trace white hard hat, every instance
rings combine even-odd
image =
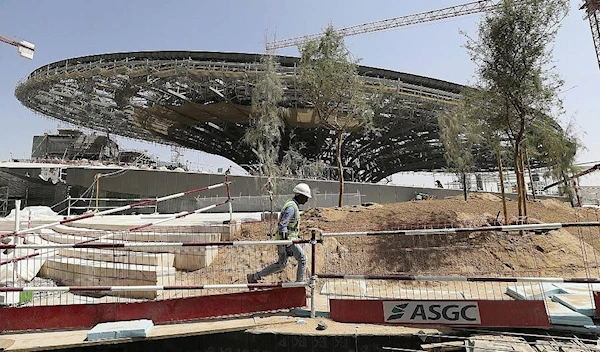
[[[305,183],[299,183],[294,187],[293,192],[296,194],[300,194],[304,195],[309,198],[312,198],[311,193],[310,187]]]

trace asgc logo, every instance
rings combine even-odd
[[[408,303],[403,303],[405,304],[401,304],[395,305],[392,309],[392,314],[386,319],[391,320],[397,320],[402,318],[405,312],[405,310],[404,310],[408,305]]]
[[[384,321],[391,323],[434,323],[457,324],[466,324],[471,325],[480,324],[480,317],[479,308],[477,302],[468,301],[383,301],[384,315]]]

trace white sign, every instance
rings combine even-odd
[[[478,303],[474,301],[383,301],[384,321],[390,323],[433,323],[456,324],[467,324],[472,325],[481,323]]]

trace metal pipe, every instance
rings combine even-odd
[[[525,282],[532,283],[583,283],[587,284],[594,283],[600,283],[600,278],[570,278],[548,277],[475,277],[453,276],[421,276],[396,274],[382,275],[356,275],[334,274],[317,274],[318,278],[331,279],[360,280],[381,280],[404,281],[437,281],[460,282],[493,282],[516,283],[521,283]]]
[[[0,243],[0,249],[47,249],[52,248],[56,249],[63,248],[101,248],[105,249],[112,248],[147,248],[160,247],[164,248],[171,247],[195,247],[218,246],[249,246],[272,245],[282,245],[310,243],[310,240],[299,240],[295,241],[285,240],[275,241],[277,240],[265,241],[226,241],[204,242],[133,242],[120,241],[100,242],[93,242],[103,238],[76,243],[61,243],[39,244],[32,243],[30,244],[4,244]]]
[[[351,232],[324,232],[320,230],[322,237],[340,237],[363,236],[401,235],[433,235],[438,234],[442,235],[459,233],[480,232],[488,232],[497,231],[501,232],[522,231],[531,231],[538,232],[554,230],[569,227],[596,227],[600,226],[600,222],[596,221],[592,222],[557,223],[528,224],[499,226],[493,226],[461,228],[448,228],[404,230],[371,231]]]
[[[0,287],[0,292],[64,292],[87,291],[146,291],[169,290],[188,290],[200,289],[209,290],[214,289],[255,288],[278,288],[301,287],[305,286],[305,282],[280,282],[278,283],[267,283],[245,284],[218,284],[196,285],[166,286],[157,285],[139,286],[58,286],[4,287]]]

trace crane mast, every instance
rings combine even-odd
[[[14,40],[4,37],[0,35],[0,41],[13,46],[17,47],[18,52],[20,56],[29,59],[33,59],[35,47],[35,45],[26,41],[20,41],[18,42]]]
[[[586,11],[586,18],[588,19],[590,26],[594,43],[597,60],[600,67],[600,27],[599,23],[600,17],[600,0],[584,0],[580,8],[581,9]]]
[[[496,1],[488,0],[481,0],[430,11],[371,22],[352,26],[336,30],[336,32],[344,37],[389,29],[438,20],[482,12],[492,10],[500,6]],[[267,51],[270,51],[282,48],[301,45],[312,40],[318,39],[322,33],[308,35],[277,41],[267,42],[266,47]]]

